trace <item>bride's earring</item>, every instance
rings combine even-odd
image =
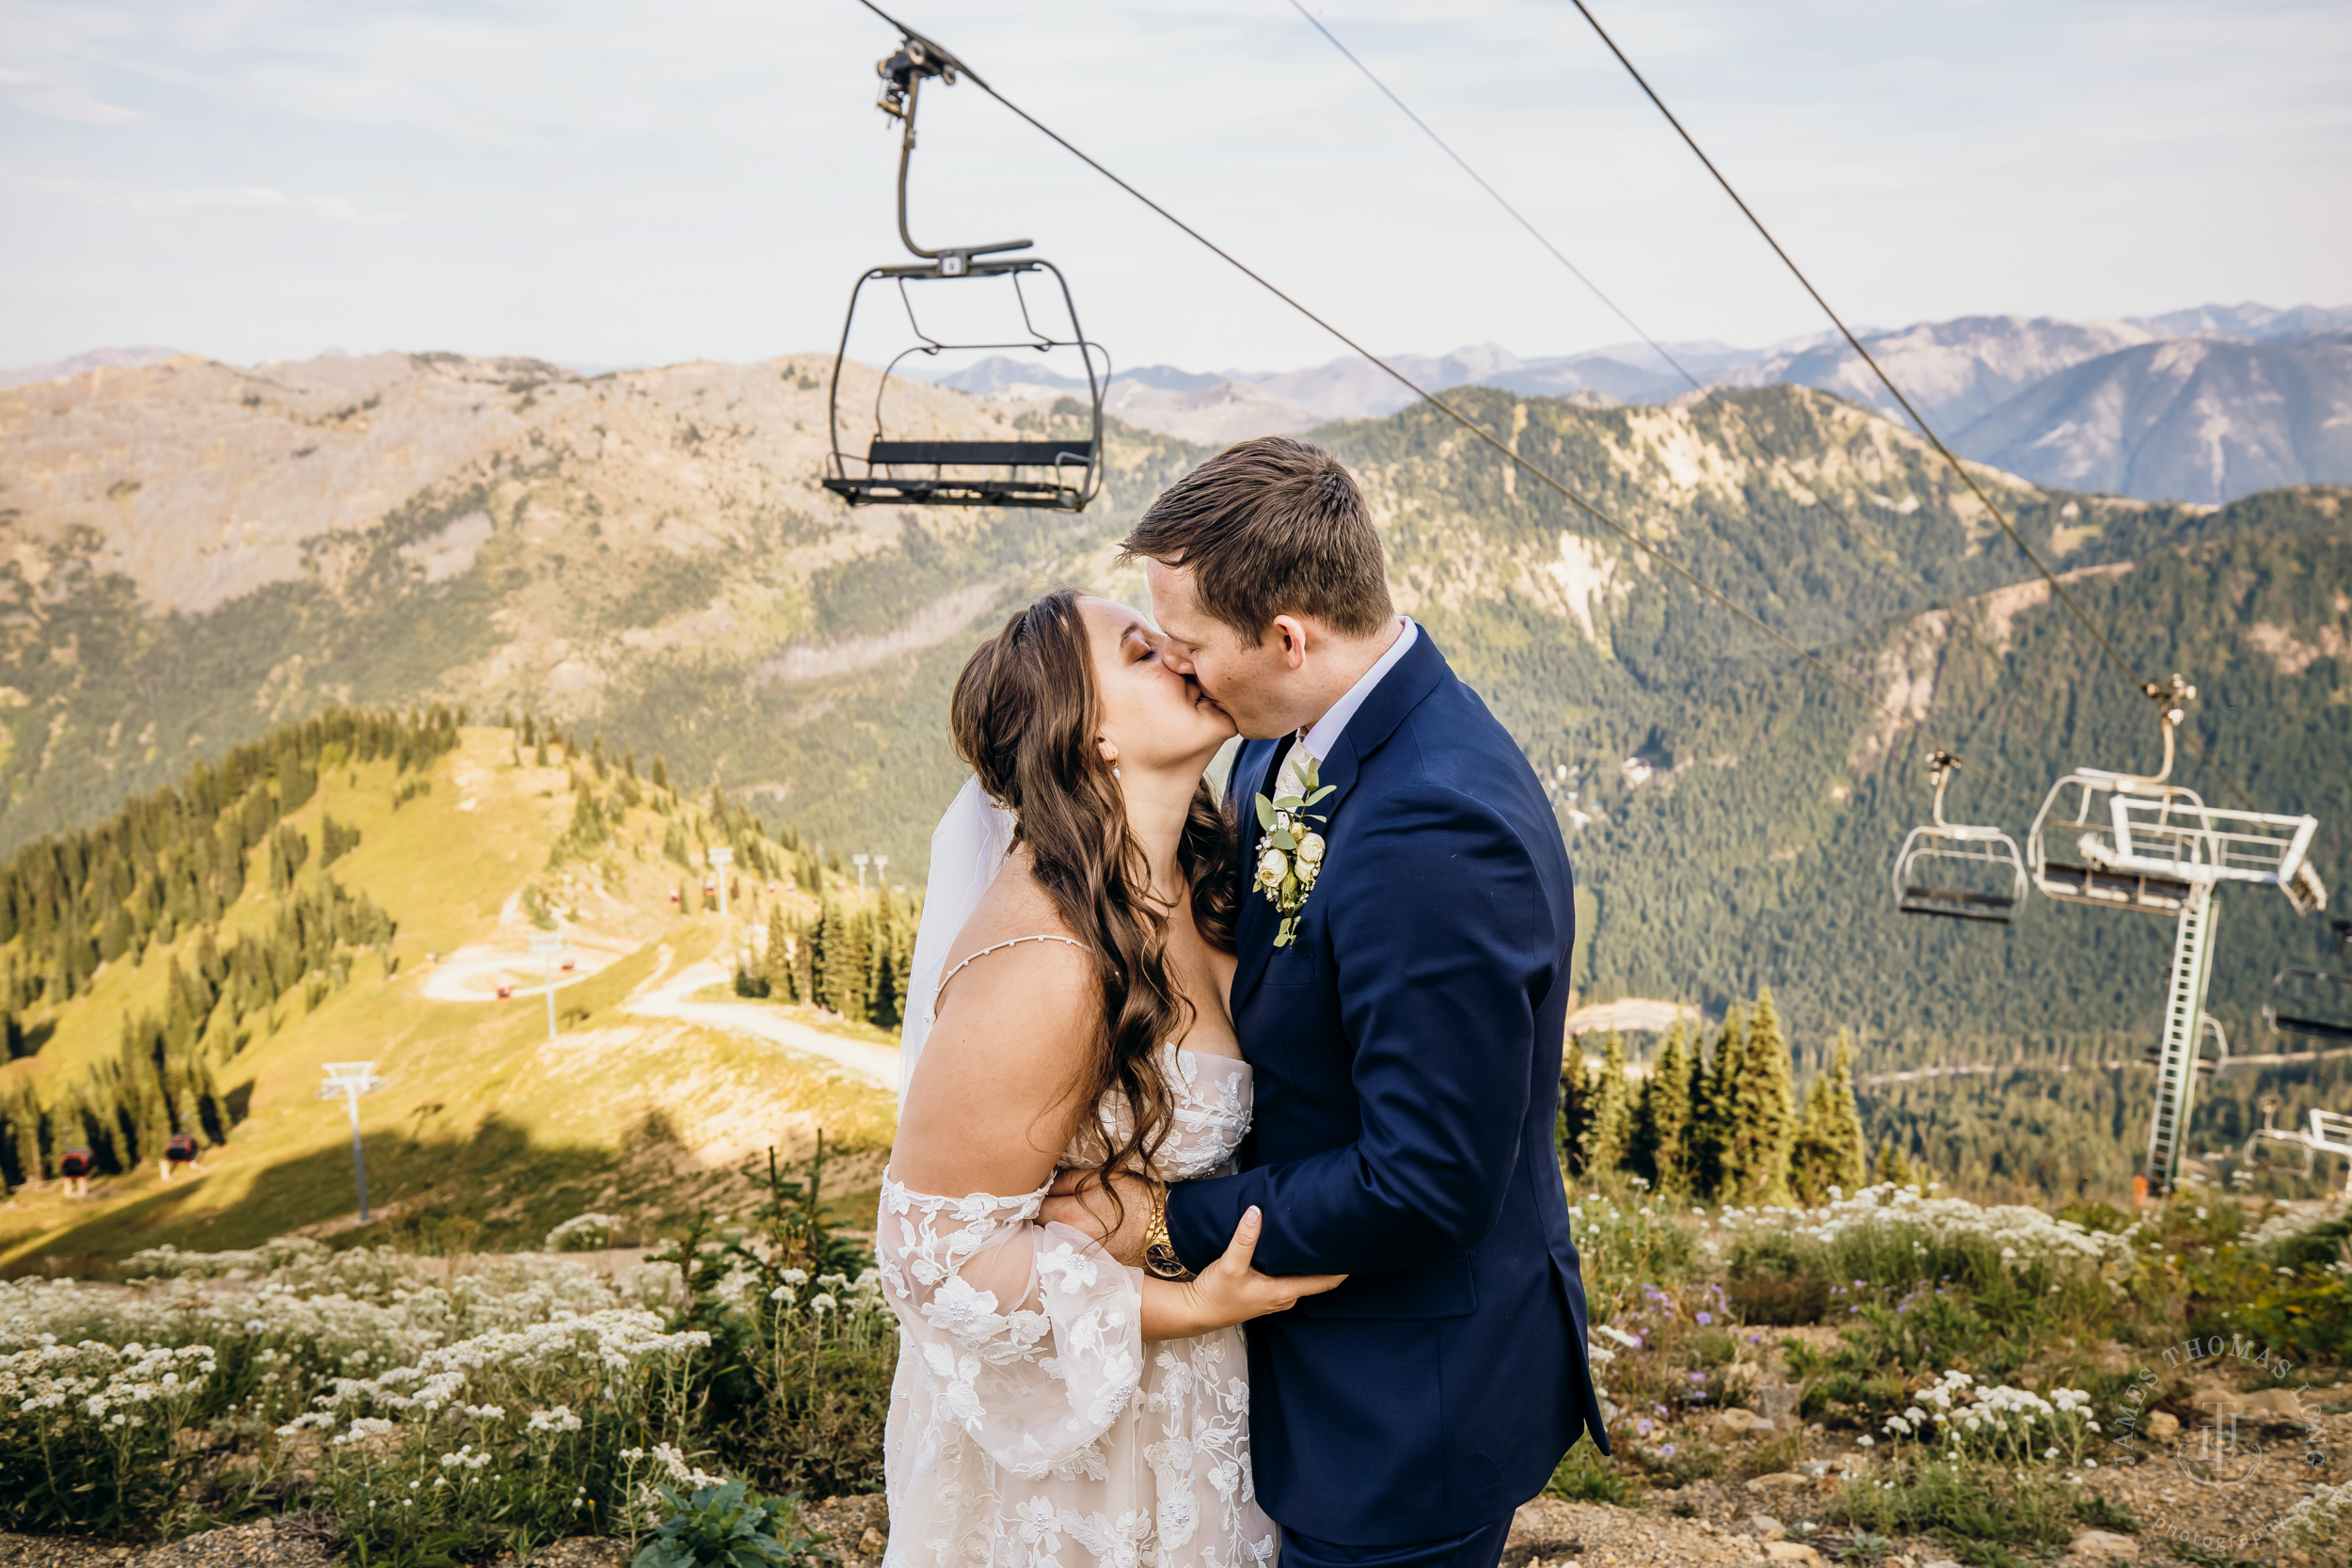
[[[1116,746],[1105,740],[1101,743],[1101,751],[1104,760],[1111,764],[1111,768],[1115,781],[1121,776],[1118,765],[1120,754]]]

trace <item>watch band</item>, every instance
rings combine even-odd
[[[1197,1276],[1184,1265],[1174,1249],[1166,1222],[1166,1187],[1154,1181],[1151,1189],[1151,1212],[1146,1231],[1143,1267],[1152,1276],[1173,1282],[1190,1281]]]

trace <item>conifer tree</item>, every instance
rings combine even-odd
[[[1740,1071],[1731,1081],[1731,1101],[1723,1167],[1724,1200],[1744,1204],[1786,1204],[1788,1200],[1788,1163],[1797,1119],[1788,1044],[1783,1036],[1770,990],[1759,991],[1740,1052]]]
[[[835,895],[828,895],[819,922],[818,993],[821,1005],[845,1018],[861,1019],[866,1013],[868,952],[865,914],[852,901]]]
[[[797,960],[795,923],[785,910],[771,909],[768,923],[768,932],[761,966],[762,977],[768,982],[772,995],[793,1003],[804,1003],[809,999],[801,990]]]
[[[1808,1088],[1790,1162],[1790,1183],[1797,1198],[1811,1206],[1830,1200],[1832,1187],[1851,1196],[1867,1180],[1867,1143],[1853,1092],[1851,1043],[1848,1032],[1840,1030],[1829,1069],[1817,1075]]]
[[[1670,1029],[1659,1057],[1643,1086],[1635,1122],[1630,1164],[1658,1191],[1686,1191],[1687,1137],[1690,1120],[1692,1067],[1681,1023],[1677,1021]]]
[[[1744,1026],[1739,1008],[1729,1009],[1710,1056],[1702,1063],[1695,1061],[1692,1078],[1692,1112],[1687,1140],[1689,1179],[1692,1195],[1727,1203],[1733,1198],[1724,1192],[1725,1163],[1735,1110],[1733,1101],[1742,1069]]]
[[[1580,1037],[1570,1037],[1563,1058],[1560,1100],[1555,1131],[1560,1164],[1565,1176],[1581,1175],[1584,1168],[1584,1137],[1590,1124],[1590,1096],[1585,1061]]]
[[[1891,1184],[1900,1187],[1920,1183],[1920,1177],[1894,1137],[1890,1135],[1882,1139],[1873,1165],[1870,1179],[1873,1184]]]
[[[1632,1131],[1632,1090],[1628,1077],[1625,1044],[1619,1032],[1612,1028],[1606,1037],[1603,1061],[1591,1089],[1592,1114],[1584,1137],[1585,1170],[1596,1179],[1615,1171],[1624,1161]]]

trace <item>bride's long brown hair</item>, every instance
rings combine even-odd
[[[1104,1022],[1096,1052],[1072,1083],[1079,1105],[1092,1107],[1116,1091],[1132,1112],[1104,1134],[1104,1169],[1132,1168],[1151,1161],[1173,1123],[1173,1097],[1158,1061],[1161,1047],[1187,1033],[1196,1011],[1167,969],[1168,911],[1152,897],[1148,855],[1130,827],[1114,768],[1100,753],[1102,710],[1090,643],[1075,589],[1051,592],[1014,616],[967,660],[950,702],[955,747],[989,794],[1013,813],[1016,843],[1030,850],[1033,874],[1071,932],[1088,945],[1102,988]],[[1203,781],[1191,800],[1177,856],[1196,926],[1206,942],[1231,953],[1238,894],[1232,859],[1236,830]]]

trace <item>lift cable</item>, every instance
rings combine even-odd
[[[2157,684],[2145,679],[2088,614],[2060,578],[2022,536],[2008,515],[1938,435],[1812,283],[1581,0],[1569,1],[1825,315],[1851,347],[2044,580],[2051,592],[2143,695],[2157,695]],[[2250,809],[2251,793],[2218,763],[2185,724],[2177,732]]]
[[[1453,162],[1617,319],[1702,396],[1711,395],[1708,388],[1644,328],[1422,119],[1298,0],[1289,0],[1294,8]]]
[[[1719,384],[1705,384],[1623,309],[1411,107],[1384,80],[1298,0],[1289,0],[1294,8],[1410,121],[1589,293],[1666,364],[1672,367],[1703,401],[1721,404]],[[1953,768],[1976,771],[1955,753],[1944,752]],[[1994,778],[1994,783],[2016,799],[2030,804],[2030,800]],[[1930,600],[1928,609],[1948,608],[1955,600]],[[1840,515],[1851,538],[1855,519]],[[1772,444],[1758,436],[1757,444],[1772,452]],[[1905,727],[1916,729],[1918,721],[1905,721]]]
[[[1669,569],[1704,596],[1721,605],[1776,644],[1862,702],[1874,707],[1883,705],[1877,697],[1707,582],[1544,468],[1522,456],[1499,436],[1392,366],[1009,100],[962,60],[956,61],[963,76],[1016,116],[1360,356],[1571,505]],[[858,0],[868,10],[946,59],[956,56],[923,35],[897,21],[872,0]],[[2030,805],[2030,800],[2003,784],[2005,792]]]

